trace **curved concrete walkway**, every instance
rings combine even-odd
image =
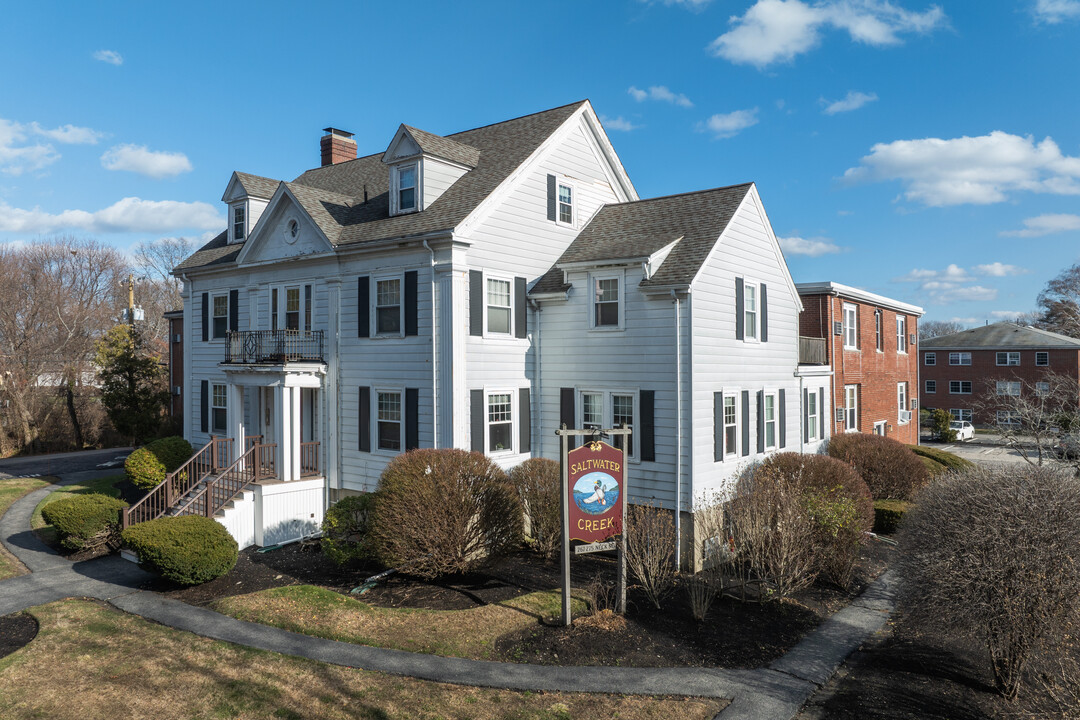
[[[102,472],[70,474],[61,483],[34,491],[13,504],[0,521],[0,540],[32,573],[0,582],[0,616],[67,597],[93,597],[149,620],[210,638],[329,663],[447,683],[507,689],[657,695],[681,695],[730,698],[732,702],[717,716],[718,720],[789,720],[821,685],[832,676],[848,655],[885,623],[893,606],[893,575],[887,572],[849,606],[836,613],[779,660],[759,669],[563,667],[469,660],[370,647],[312,637],[239,620],[139,589],[152,576],[114,555],[80,563],[69,562],[39,540],[30,530],[30,518],[38,502],[57,487],[101,474]]]

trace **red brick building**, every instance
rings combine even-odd
[[[1065,375],[1075,380],[1080,379],[1080,340],[1011,322],[1002,322],[925,340],[920,345],[920,369],[921,375],[920,400],[924,409],[942,408],[948,410],[956,418],[970,421],[977,425],[990,425],[1009,420],[993,408],[980,411],[979,407],[998,395],[1018,394],[1022,392],[1037,392],[1050,374]]]
[[[804,308],[800,316],[800,337],[825,340],[825,361],[833,370],[832,388],[834,413],[831,433],[862,432],[886,435],[906,444],[918,444],[918,406],[919,368],[916,347],[918,318],[924,314],[922,308],[834,282],[796,283]]]
[[[179,421],[183,419],[183,380],[184,374],[183,351],[183,311],[171,311],[163,314],[169,324],[168,349],[168,372],[170,396],[169,415]]]

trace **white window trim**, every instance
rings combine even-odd
[[[804,432],[809,435],[809,443],[819,439],[821,424],[823,420],[821,403],[819,401],[818,392],[812,389],[807,395],[807,402],[812,398],[815,406],[815,412],[811,414],[808,407],[806,413],[808,426]],[[816,420],[813,432],[810,431],[809,425],[810,420]]]
[[[924,355],[924,365],[929,366],[936,366],[936,352],[925,352]]]
[[[949,357],[949,366],[970,366],[972,363],[972,357],[970,352],[950,352]],[[957,356],[957,362],[953,363],[953,357]],[[966,358],[967,362],[963,362]]]
[[[995,424],[999,426],[1003,425],[1014,426],[1019,426],[1022,422],[1015,411],[1003,410],[997,410],[995,416]],[[1006,415],[1006,421],[1002,421],[1002,415]]]
[[[625,330],[625,273],[622,269],[614,272],[607,272],[589,273],[588,277],[589,297],[587,311],[589,315],[588,321],[590,330],[604,332]],[[596,325],[596,319],[595,306],[597,301],[596,294],[597,286],[601,280],[615,279],[618,283],[618,325]]]
[[[996,395],[1001,396],[1018,397],[1021,393],[1021,381],[1000,381],[1000,380],[996,382]],[[1011,391],[1015,385],[1016,392],[1011,392]]]
[[[486,456],[498,458],[518,454],[518,431],[520,427],[519,422],[518,392],[516,388],[485,388],[483,409],[484,417],[484,433],[483,442],[484,452]],[[510,446],[502,450],[489,450],[490,432],[490,399],[492,395],[509,395],[511,411],[510,432]]]
[[[561,176],[557,176],[555,186],[555,219],[558,224],[564,227],[577,228],[577,214],[578,190],[575,183]],[[561,203],[559,190],[560,186],[569,188],[571,193],[571,222],[566,222],[561,219],[560,207]]]
[[[482,276],[483,280],[481,290],[483,294],[483,338],[488,339],[500,339],[517,340],[515,323],[516,319],[515,304],[515,281],[513,276],[484,272]],[[487,292],[488,280],[495,280],[509,283],[509,316],[508,332],[504,333],[489,331],[488,316],[489,306]]]
[[[761,291],[760,293],[761,284],[744,277],[743,282],[744,291],[742,312],[743,316],[743,338],[744,342],[757,343],[761,342]],[[751,326],[746,323],[746,289],[750,287],[754,287],[755,301],[753,331],[751,336]]]
[[[227,384],[210,382],[210,401],[209,406],[210,418],[208,418],[209,435],[228,435],[229,421],[228,399],[229,395]],[[214,421],[217,409],[223,409],[225,412],[225,421],[224,428],[219,429],[215,426]],[[216,388],[224,388],[225,394],[225,401],[224,405],[216,405],[215,393]]]
[[[1050,383],[1043,381],[1039,381],[1035,383],[1035,392],[1037,397],[1045,397],[1049,396],[1050,392]]]
[[[268,328],[272,330],[285,329],[286,322],[287,292],[288,288],[299,288],[300,296],[299,319],[299,332],[310,333],[314,328],[305,326],[305,319],[309,313],[307,313],[307,302],[305,290],[306,286],[312,286],[312,306],[310,314],[312,326],[314,326],[316,319],[316,315],[314,311],[316,291],[315,284],[310,280],[301,280],[296,282],[282,283],[276,283],[270,286],[267,291],[267,303],[268,311],[266,321]],[[276,318],[281,327],[273,327],[275,315],[273,290],[277,290],[277,299]]]
[[[227,339],[230,330],[229,323],[229,319],[231,315],[230,298],[230,292],[223,293],[211,293],[209,300],[210,304],[209,313],[209,323],[210,321],[209,336],[210,340]],[[225,298],[225,329],[224,334],[220,335],[215,333],[216,319],[219,317],[215,313],[216,298]]]
[[[391,457],[396,456],[405,451],[405,443],[406,407],[404,387],[377,386],[372,388],[370,395],[371,408],[370,413],[372,432],[371,445],[373,453]],[[379,413],[378,398],[380,393],[385,394],[393,393],[399,395],[400,411],[399,430],[400,429],[399,450],[384,449],[379,446]]]
[[[965,421],[970,422],[972,421],[973,413],[972,409],[968,408],[950,408],[949,411],[955,421]]]
[[[859,386],[855,384],[844,385],[843,394],[844,432],[858,432],[858,416],[859,394],[858,390]],[[848,407],[848,389],[853,390],[854,405]],[[851,419],[851,424],[849,427],[849,411],[853,411]]]
[[[229,218],[229,242],[234,243],[246,240],[248,236],[249,214],[246,202],[238,202],[230,205]],[[235,231],[236,227],[235,214],[238,209],[243,211],[243,218],[240,224],[242,225],[243,237],[237,239]]]
[[[995,364],[998,366],[1019,366],[1021,361],[1020,352],[1016,351],[995,351]],[[1000,362],[1000,356],[1005,354],[1006,358],[1004,363]],[[1016,362],[1012,362],[1012,356],[1015,356]]]
[[[928,394],[936,394],[936,380],[925,380],[924,392]],[[933,389],[931,389],[931,383],[933,383]]]
[[[949,383],[949,394],[957,395],[972,394],[972,381],[950,380]],[[960,388],[959,390],[953,392],[952,385],[954,383],[958,383]],[[968,384],[968,390],[964,392],[963,387],[964,382]]]
[[[843,303],[842,308],[843,342],[843,346],[845,350],[858,350],[858,306],[851,303]],[[849,326],[849,310],[851,315],[851,322]],[[849,344],[849,334],[851,339]]]
[[[404,272],[372,275],[369,285],[369,319],[370,337],[374,339],[383,338],[397,338],[404,337],[405,329],[405,289]],[[399,283],[399,328],[397,332],[379,332],[378,325],[378,283],[396,279]]]
[[[906,316],[898,315],[896,318],[897,342],[897,354],[907,354],[907,329]]]
[[[779,417],[779,394],[777,389],[769,388],[763,388],[761,408],[763,415],[761,419],[761,427],[763,435],[763,446],[766,453],[774,451],[779,448],[779,436],[780,432]],[[775,425],[773,435],[773,445],[768,445],[768,432],[766,414],[766,402],[769,397],[773,397],[773,419],[772,421]]]
[[[601,394],[601,408],[602,418],[601,427],[613,428],[613,396],[618,395],[633,396],[633,416],[635,420],[631,427],[635,435],[639,433],[641,416],[640,415],[639,390],[622,387],[600,387],[592,385],[576,388],[575,407],[576,415],[575,419],[580,427],[584,427],[584,409],[583,394]],[[627,454],[628,461],[639,462],[640,438],[636,436],[633,441],[633,452]],[[614,446],[613,438],[609,438],[608,442]]]
[[[908,382],[898,382],[897,385],[898,425],[907,425],[911,420],[902,420],[902,412],[910,412],[909,403]]]
[[[390,176],[390,215],[396,215],[412,214],[420,211],[423,207],[423,164],[420,159],[415,159],[392,166]],[[400,174],[402,170],[414,166],[416,181],[414,207],[407,209],[399,208],[400,200]]]
[[[721,424],[723,436],[725,444],[722,462],[734,458],[738,458],[742,434],[741,424],[740,401],[741,392],[737,389],[731,389],[722,393],[721,404]],[[726,442],[727,436],[726,430],[729,426],[726,423],[723,414],[726,398],[732,398],[734,402],[735,416],[734,428],[735,430],[735,438],[730,448]]]
[[[876,309],[874,313],[875,321],[875,348],[877,352],[882,353],[884,352],[884,339],[883,335],[884,317],[884,312],[880,309]]]

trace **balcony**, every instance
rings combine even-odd
[[[826,365],[828,362],[826,351],[826,340],[822,338],[816,338],[799,336],[799,364],[812,365]]]
[[[325,362],[323,354],[323,331],[273,330],[259,330],[255,331],[233,331],[228,333],[225,364],[250,364],[282,365],[294,362]]]

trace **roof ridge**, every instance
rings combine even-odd
[[[747,182],[695,191],[690,191],[655,197],[628,201],[620,203],[611,203],[606,205],[607,207],[632,205],[693,195],[709,193],[732,189],[740,187],[748,187],[754,184],[752,180]]]
[[[452,138],[456,135],[460,135],[466,133],[488,128],[552,112],[576,105],[581,105],[589,101],[587,97],[585,99],[555,107],[523,115],[513,118],[472,128],[447,135],[442,135],[439,137]]]

